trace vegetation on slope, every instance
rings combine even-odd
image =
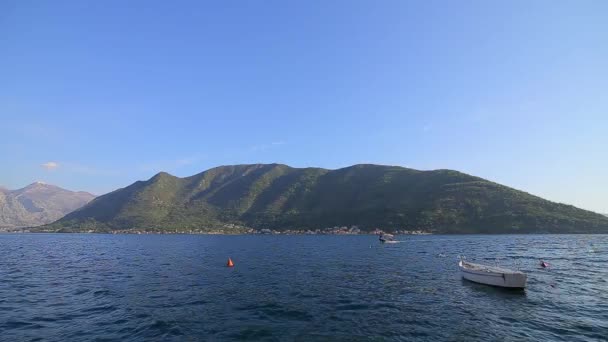
[[[379,228],[385,230],[423,230],[445,233],[511,233],[550,232],[555,233],[608,232],[608,217],[563,204],[554,203],[529,194],[476,177],[450,170],[421,171],[399,167],[374,165],[357,165],[336,170],[313,168],[294,168],[278,164],[255,164],[217,167],[187,178],[180,178],[161,172],[147,181],[137,182],[127,187],[97,198],[81,209],[44,228],[53,231],[106,231],[131,229],[159,231],[221,231],[227,233],[243,232],[243,227],[277,229],[316,229],[337,226],[357,225],[364,230]]]

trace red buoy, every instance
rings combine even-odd
[[[234,267],[234,264],[232,260],[230,259],[232,258],[228,258],[227,267]]]

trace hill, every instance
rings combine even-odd
[[[316,168],[295,168],[278,164],[257,164],[216,167],[190,177],[180,178],[162,172],[146,181],[139,181],[127,187],[99,197],[56,222],[40,228],[46,231],[109,231],[118,230],[187,231],[237,233],[251,229],[302,230],[355,225],[364,230],[379,228],[389,231],[400,230],[423,230],[441,233],[561,233],[608,232],[608,217],[568,205],[551,202],[524,192],[459,172],[450,170],[422,171],[395,166],[357,165],[335,170]]]
[[[85,192],[75,192],[63,189],[59,187],[40,182],[36,182],[24,188],[12,191],[4,188],[0,188],[0,231],[23,227],[37,226],[52,222],[62,217],[66,214],[83,206],[96,196]]]

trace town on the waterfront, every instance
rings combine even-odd
[[[73,231],[42,230],[40,229],[32,230],[28,229],[14,230],[15,233],[27,233],[31,232],[42,233],[98,233],[121,234],[190,234],[213,235],[377,235],[388,232],[399,235],[427,235],[433,233],[427,230],[385,229],[375,228],[371,230],[363,230],[356,226],[337,226],[320,229],[289,229],[281,230],[264,228],[258,229],[231,224],[227,224],[215,229],[204,228],[196,229],[171,230],[159,229],[143,229],[139,228],[127,229],[118,229],[107,231],[103,230],[85,229]]]

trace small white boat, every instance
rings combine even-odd
[[[395,241],[394,239],[394,235],[390,234],[382,233],[379,237],[379,241],[382,243],[397,243],[400,241]]]
[[[523,272],[497,267],[483,265],[467,262],[460,259],[459,266],[462,278],[474,282],[493,286],[509,288],[518,288],[522,289],[526,287],[527,275]]]

